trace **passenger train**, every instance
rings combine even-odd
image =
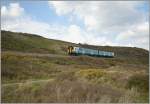
[[[93,56],[106,57],[114,57],[114,52],[110,52],[98,50],[91,49],[87,48],[83,48],[74,46],[68,46],[68,54],[71,55],[86,55]]]

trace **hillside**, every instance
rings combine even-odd
[[[40,36],[35,35],[31,34],[21,33],[16,33],[12,32],[2,31],[1,34],[2,34],[1,39],[2,37],[2,51],[9,50],[18,51],[29,52],[44,53],[61,54],[66,54],[66,46],[71,43],[68,43],[66,42],[47,39]]]
[[[32,34],[22,33],[18,33],[6,31],[1,31],[1,45],[2,51],[1,56],[1,60],[2,92],[2,102],[20,102],[26,103],[43,102],[77,102],[75,103],[82,102],[109,102],[113,103],[122,102],[127,103],[125,102],[137,103],[135,102],[144,103],[148,103],[148,97],[149,85],[148,81],[149,52],[141,48],[105,46],[96,46],[81,44],[76,44],[62,41],[58,40],[48,39]],[[79,46],[87,48],[98,49],[106,51],[111,51],[115,52],[115,58],[102,58],[86,56],[69,56],[67,53],[67,46],[69,45]]]
[[[24,33],[18,33],[6,31],[1,31],[2,36],[2,50],[12,50],[16,51],[31,52],[47,53],[62,54],[66,54],[66,49],[68,45],[72,45],[77,46],[88,48],[97,49],[107,51],[111,51],[115,52],[116,56],[125,57],[131,57],[129,56],[136,57],[147,57],[148,55],[148,51],[146,50],[134,47],[135,48],[127,47],[120,47],[102,46],[96,46],[80,44],[76,44],[62,41],[58,40],[47,39],[37,35]]]

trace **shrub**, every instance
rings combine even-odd
[[[131,89],[133,87],[137,87],[139,91],[145,91],[145,92],[149,91],[149,75],[146,75],[136,74],[132,76],[131,76],[128,81],[127,85],[128,86],[126,87]]]
[[[98,69],[89,69],[87,70],[81,70],[76,73],[76,75],[84,78],[89,80],[98,79],[105,75],[106,73],[105,72]]]
[[[62,72],[56,76],[56,81],[62,81],[67,80],[72,81],[76,80],[76,78],[73,71],[69,71],[65,72]]]
[[[138,96],[139,98],[139,91],[138,93],[137,88],[133,87],[132,88],[126,91],[124,95],[120,97],[119,102],[120,103],[136,103],[137,101]]]

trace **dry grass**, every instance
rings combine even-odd
[[[17,103],[15,102],[22,103],[20,102],[27,103],[36,103],[43,102],[48,103],[53,102],[60,103],[64,102],[65,103],[69,102],[72,103],[87,103],[85,102],[93,103],[98,102],[105,103],[116,103],[121,102],[125,103],[130,102],[148,103],[148,96],[149,98],[148,91],[149,91],[148,86],[149,82],[148,81],[147,69],[148,71],[147,65],[137,64],[131,64],[121,58],[122,62],[118,59],[98,58],[80,56],[78,57],[46,57],[24,56],[20,56],[17,54],[13,54],[9,53],[2,53],[2,84],[6,83],[19,82],[31,80],[42,80],[52,79],[55,81],[49,82],[44,81],[43,83],[31,83],[19,85],[6,86],[2,86],[2,102],[11,103],[9,102]]]
[[[74,103],[93,102],[103,102],[106,96],[110,99],[109,102],[118,102],[119,98],[122,94],[117,89],[113,89],[109,86],[105,85],[95,85],[81,82],[75,81],[64,81],[60,82],[50,82],[44,85],[28,85],[20,86],[16,87],[16,88],[15,92],[14,89],[12,86],[8,88],[12,90],[11,93],[5,93],[7,94],[2,96],[2,101],[4,102],[8,102],[8,99],[10,103],[11,102],[25,102],[23,103],[32,102],[40,102],[55,103],[53,102],[61,103],[65,103],[70,102]],[[4,88],[4,91],[8,89]],[[7,98],[11,97],[10,99]]]

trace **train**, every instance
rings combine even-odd
[[[86,48],[79,47],[75,46],[68,46],[68,54],[71,55],[86,55],[91,56],[104,57],[114,57],[115,56],[114,52],[110,52],[106,51],[97,50]]]

